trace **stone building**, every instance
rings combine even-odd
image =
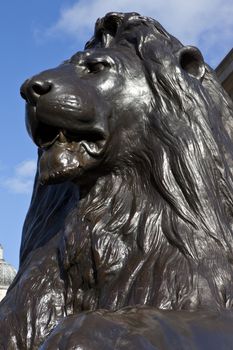
[[[223,59],[220,63],[215,70],[216,73],[223,87],[228,93],[233,100],[233,49],[230,50],[230,51]]]
[[[16,274],[16,271],[14,267],[6,262],[4,259],[3,252],[3,248],[1,244],[0,245],[0,301],[3,299],[6,294],[8,288],[12,282]]]

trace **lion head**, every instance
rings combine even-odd
[[[47,243],[59,230],[64,230],[58,245],[60,261],[68,278],[69,301],[76,309],[117,308],[128,305],[147,304],[161,308],[176,309],[193,309],[201,307],[231,307],[233,298],[232,291],[232,250],[233,244],[232,228],[233,208],[232,185],[232,104],[217,81],[213,71],[205,64],[199,49],[189,46],[184,46],[153,19],[135,14],[110,13],[97,21],[94,36],[87,44],[84,51],[77,53],[58,67],[43,72],[26,81],[20,92],[27,102],[26,123],[30,135],[39,148],[38,174],[31,205],[25,224],[21,250],[21,260],[25,260],[29,251]],[[44,216],[49,218],[45,225]]]
[[[122,164],[121,157],[132,156],[132,152],[140,147],[139,135],[145,137],[143,130],[149,126],[146,117],[150,112],[153,95],[147,83],[143,68],[143,63],[132,49],[125,47],[116,47],[92,48],[77,53],[57,68],[46,71],[26,81],[21,90],[22,96],[28,101],[26,122],[29,133],[34,141],[42,151],[39,164],[40,182],[45,183],[54,183],[69,180],[79,184],[83,182],[87,183],[98,177],[104,172],[109,172],[116,167],[116,162]],[[107,160],[111,154],[114,159]],[[112,169],[106,170],[106,166]]]

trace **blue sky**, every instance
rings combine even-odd
[[[26,132],[24,124],[24,103],[19,94],[20,85],[26,78],[40,71],[57,65],[76,51],[80,50],[91,35],[96,18],[110,11],[136,11],[157,19],[167,30],[180,39],[183,43],[198,46],[201,50],[207,63],[214,67],[218,64],[232,47],[233,39],[233,0],[168,0],[82,0],[78,1],[46,0],[35,1],[31,0],[15,1],[9,0],[1,2],[1,11],[0,30],[1,42],[0,57],[1,61],[0,68],[1,83],[0,96],[0,111],[2,127],[0,141],[1,152],[0,157],[0,242],[4,247],[5,259],[17,268],[22,226],[29,205],[31,194],[36,161],[36,148],[32,143]]]

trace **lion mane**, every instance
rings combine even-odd
[[[71,182],[45,186],[36,179],[30,208],[24,225],[21,249],[21,267],[25,265],[33,252],[48,245],[58,232],[62,232],[56,248],[59,270],[65,285],[65,306],[67,314],[73,314],[80,311],[102,309],[116,310],[126,306],[147,305],[161,309],[184,310],[232,308],[233,296],[233,251],[233,230],[232,125],[232,103],[218,82],[212,69],[204,63],[198,50],[190,47],[185,52],[183,45],[154,20],[137,14],[110,13],[97,21],[94,36],[86,45],[86,49],[126,47],[134,51],[142,63],[145,77],[153,96],[150,109],[146,116],[145,128],[132,135],[129,131],[124,137],[125,152],[117,157],[116,152],[121,146],[114,137],[100,166],[107,171],[86,190]]]
[[[148,128],[137,136],[137,153],[129,154],[119,161],[115,171],[101,178],[77,204],[77,190],[73,184],[68,183],[45,188],[36,183],[30,210],[25,223],[21,251],[21,263],[30,250],[44,244],[57,231],[55,226],[61,225],[60,215],[66,215],[66,223],[73,225],[71,232],[65,233],[64,241],[60,242],[62,265],[70,278],[72,303],[82,309],[105,308],[116,309],[127,305],[146,304],[165,309],[193,309],[214,304],[218,307],[232,308],[232,268],[232,227],[233,209],[232,186],[232,122],[231,118],[232,104],[217,81],[213,71],[206,64],[204,77],[200,80],[194,78],[185,71],[177,73],[177,68],[171,55],[175,55],[182,47],[179,41],[167,33],[157,21],[135,14],[118,14],[112,13],[97,21],[95,35],[87,44],[87,48],[125,45],[134,49],[143,63],[146,78],[154,96],[148,121]],[[113,144],[101,166],[114,158],[115,147],[120,146]],[[166,46],[157,48],[157,35],[163,36]],[[44,222],[41,211],[49,221]],[[79,276],[83,283],[77,282]],[[44,214],[45,202],[47,208]]]

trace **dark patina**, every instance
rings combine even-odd
[[[232,103],[222,89],[210,67],[205,64],[198,48],[183,45],[154,20],[134,13],[110,13],[97,21],[94,36],[86,45],[85,50],[76,54],[56,68],[45,71],[29,79],[22,85],[21,94],[26,101],[26,125],[31,138],[39,148],[38,167],[31,204],[24,224],[19,271],[6,297],[0,306],[0,349],[14,350],[97,349],[225,350],[233,349],[233,318],[232,314],[233,294],[233,243],[232,226],[233,222],[232,167],[233,154],[232,137]]]

